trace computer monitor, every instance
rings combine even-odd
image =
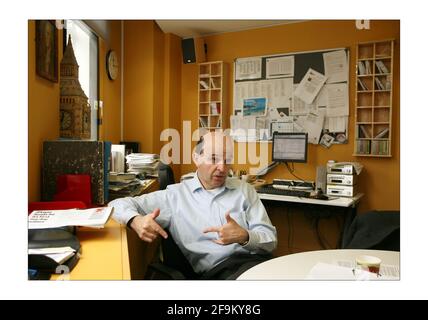
[[[285,133],[273,132],[272,157],[272,161],[279,162],[294,162],[307,163],[307,155],[308,133]]]

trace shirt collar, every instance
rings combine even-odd
[[[204,189],[198,177],[197,171],[194,176],[193,178],[189,180],[189,185],[191,189],[192,192],[194,192],[199,189]],[[232,180],[227,177],[224,186],[228,189],[236,189],[236,187],[233,183]]]

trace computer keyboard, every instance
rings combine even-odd
[[[306,198],[310,196],[310,192],[308,191],[299,190],[285,189],[278,189],[273,187],[272,184],[268,184],[261,187],[257,188],[257,192],[260,193],[266,194],[281,195],[287,196],[304,197]]]

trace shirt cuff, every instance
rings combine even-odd
[[[242,247],[250,251],[255,250],[258,248],[259,241],[259,237],[257,233],[253,231],[249,230],[247,230],[249,237],[248,242],[244,245]]]
[[[135,217],[141,214],[134,212],[133,212],[131,213],[124,218],[124,221],[123,221],[126,226],[130,227],[130,223],[132,222],[131,220]]]

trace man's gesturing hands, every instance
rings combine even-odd
[[[160,235],[166,239],[168,234],[162,228],[155,220],[159,216],[160,212],[160,209],[155,209],[153,212],[144,216],[140,215],[136,216],[132,221],[130,226],[137,234],[141,239],[145,241],[150,243],[156,239]]]
[[[204,230],[203,233],[213,232],[217,232],[220,237],[216,240],[212,241],[216,243],[222,245],[227,245],[233,243],[237,243],[242,244],[248,241],[249,237],[248,232],[237,223],[234,219],[230,217],[230,212],[227,212],[225,216],[227,223],[219,227],[210,227]]]

